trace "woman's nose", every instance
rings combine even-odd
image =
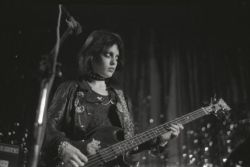
[[[111,58],[110,64],[112,65],[116,65],[117,64],[117,60],[115,58]]]

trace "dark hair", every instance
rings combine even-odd
[[[98,56],[100,56],[102,52],[103,52],[110,47],[115,44],[117,44],[119,51],[119,57],[117,66],[116,71],[122,70],[121,69],[123,65],[124,48],[123,43],[123,42],[121,38],[118,34],[103,30],[97,30],[90,33],[90,34],[85,41],[78,55],[78,61],[79,71],[80,77],[86,77],[88,74],[92,72],[91,63],[92,60]]]

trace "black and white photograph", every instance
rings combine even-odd
[[[75,1],[41,2],[10,1],[4,0],[1,4],[1,77],[0,90],[1,94],[0,123],[0,167],[250,167],[250,2],[246,0],[213,1],[202,1],[192,0],[188,1],[170,0],[165,2],[157,1],[152,2],[142,1]]]

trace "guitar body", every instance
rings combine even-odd
[[[94,130],[87,134],[87,138],[89,142],[90,141],[94,139],[102,142],[100,144],[102,149],[103,148],[104,148],[114,144],[120,141],[124,140],[123,135],[124,134],[122,129],[118,127],[112,127],[106,126],[104,127],[98,128]]]
[[[85,142],[90,142],[93,140],[101,141],[100,142],[101,149],[106,148],[113,145],[114,144],[124,140],[124,133],[122,129],[118,127],[102,127],[95,130],[94,130],[87,135],[88,140]],[[138,162],[132,162],[128,151],[125,154],[118,156],[115,159],[103,164],[98,165],[100,166],[107,167],[117,167],[115,166],[124,167],[131,167],[138,166]]]

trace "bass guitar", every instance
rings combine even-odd
[[[220,113],[224,113],[230,110],[230,107],[225,103],[223,99],[219,99],[218,101],[207,106],[199,109],[168,122],[166,122],[158,126],[136,135],[129,139],[124,140],[120,142],[120,137],[123,131],[119,128],[113,127],[104,127],[99,129],[92,133],[89,137],[90,140],[97,140],[101,141],[101,149],[97,151],[97,153],[93,155],[88,155],[88,162],[83,167],[95,167],[102,166],[109,167],[114,165],[123,160],[127,153],[134,148],[167,132],[171,124],[179,123],[183,125],[202,117],[206,115],[213,114],[217,116]],[[124,160],[120,166],[130,166]]]

